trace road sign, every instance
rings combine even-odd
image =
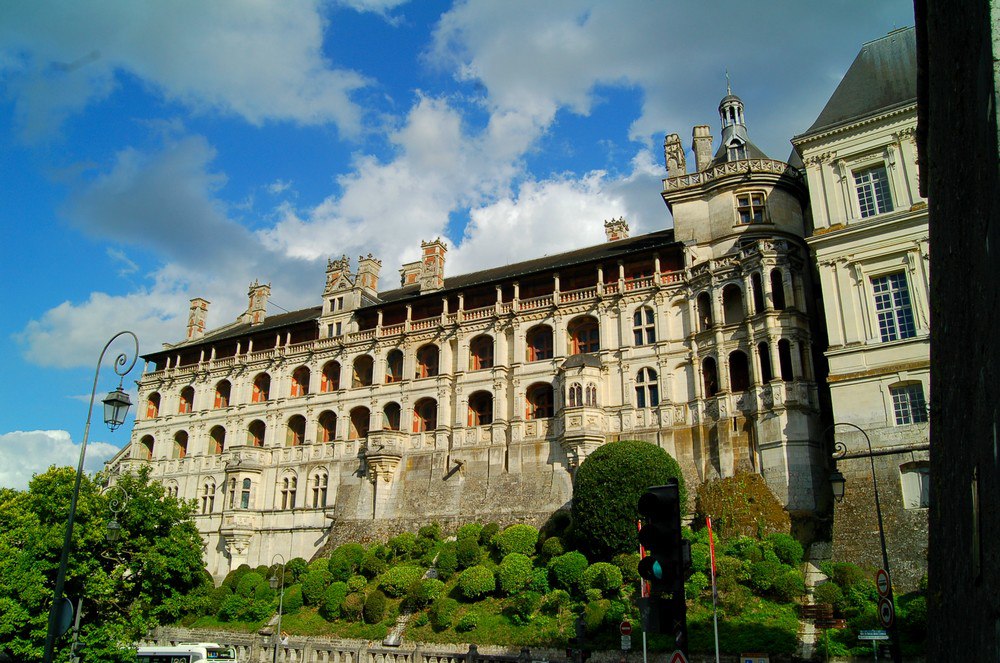
[[[672,654],[669,660],[669,663],[688,663],[688,660],[683,652],[679,650],[675,650]]]
[[[627,651],[631,649],[631,635],[621,635],[621,648],[623,651]]]
[[[632,631],[632,626],[630,622],[626,620],[621,622],[620,627],[620,634],[623,636],[627,636],[631,635]]]
[[[888,633],[884,630],[860,630],[858,637],[859,640],[889,640]]]
[[[875,575],[875,579],[878,593],[881,597],[887,597],[889,592],[890,584],[889,575],[885,569],[878,569]]]
[[[880,623],[884,628],[888,628],[892,626],[894,619],[894,608],[890,600],[886,597],[882,597],[879,601],[878,607],[879,619]]]

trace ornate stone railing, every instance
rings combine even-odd
[[[799,179],[799,174],[795,169],[784,162],[768,159],[750,159],[721,164],[709,170],[666,178],[663,181],[664,191],[677,191],[705,184],[719,178],[731,175],[741,175],[750,172],[777,174]]]

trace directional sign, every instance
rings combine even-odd
[[[688,660],[683,652],[679,650],[675,650],[672,654],[669,660],[669,663],[688,663]]]
[[[885,569],[878,569],[875,575],[876,584],[879,596],[884,597],[888,596],[890,585],[889,575]]]
[[[620,627],[620,634],[623,636],[627,636],[631,635],[632,631],[632,626],[630,622],[626,620],[621,622]]]
[[[858,637],[859,640],[889,640],[888,633],[884,630],[860,630]]]
[[[629,651],[631,648],[631,635],[621,635],[621,649],[624,651]]]
[[[892,626],[894,619],[894,608],[891,601],[886,597],[882,597],[879,601],[878,607],[879,619],[880,623],[884,628],[888,628]]]

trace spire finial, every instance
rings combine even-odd
[[[732,94],[731,90],[730,77],[728,72],[728,68],[726,68],[725,73],[726,73],[727,87],[727,95],[731,95]]]

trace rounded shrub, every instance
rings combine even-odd
[[[534,613],[540,608],[542,597],[539,593],[530,591],[525,591],[514,596],[510,599],[504,611],[504,613],[513,624],[518,625],[527,625],[532,620]]]
[[[388,548],[393,559],[408,559],[411,555],[414,549],[416,542],[416,536],[410,532],[405,532],[391,538],[388,542]]]
[[[578,542],[580,549],[594,559],[610,560],[615,554],[637,550],[639,545],[635,523],[638,518],[637,505],[639,498],[649,486],[664,484],[668,478],[677,478],[680,488],[681,508],[686,511],[686,493],[680,465],[661,448],[648,442],[623,440],[606,444],[598,448],[580,465],[575,477],[571,509],[574,540]]]
[[[478,543],[470,539],[461,539],[456,544],[456,557],[459,570],[474,566],[480,562],[482,558],[482,551]]]
[[[483,525],[476,523],[468,523],[459,527],[456,533],[456,540],[469,539],[475,540],[478,544],[480,535],[483,529]]]
[[[254,589],[252,597],[254,601],[268,603],[278,600],[278,591],[271,588],[268,582],[265,581],[258,584]]]
[[[717,588],[721,591],[729,591],[739,584],[748,582],[750,577],[747,569],[747,565],[740,559],[727,555],[723,555],[716,558],[716,576]]]
[[[594,634],[600,632],[601,628],[604,623],[606,614],[611,602],[607,600],[591,600],[585,605],[582,617],[586,632],[590,634]]]
[[[612,600],[605,614],[605,625],[613,628],[617,628],[621,622],[629,618],[631,608],[630,604],[620,600]]]
[[[361,544],[352,542],[343,544],[337,547],[334,551],[333,555],[342,557],[350,561],[356,570],[367,553],[365,546]]]
[[[347,581],[347,585],[350,592],[355,592],[363,590],[367,585],[367,579],[361,575],[352,575]]]
[[[531,575],[531,579],[528,585],[528,590],[544,595],[550,591],[550,587],[548,579],[548,569],[543,567],[533,567]]]
[[[242,597],[247,598],[253,597],[256,589],[260,584],[265,584],[265,580],[263,575],[255,571],[249,571],[242,575],[237,584],[235,593]]]
[[[711,561],[711,552],[708,545],[701,543],[692,543],[690,547],[691,553],[691,569],[696,572],[710,572],[709,568]]]
[[[466,568],[459,576],[457,583],[457,587],[463,598],[471,601],[475,601],[493,592],[496,588],[495,578],[493,572],[488,568],[481,565]]]
[[[454,599],[447,597],[442,597],[433,603],[429,611],[432,627],[437,631],[442,631],[451,627],[459,607],[458,602]]]
[[[587,589],[584,593],[585,600],[589,602],[598,601],[602,600],[602,595],[600,590],[594,589]]]
[[[496,572],[496,579],[500,592],[506,595],[516,594],[526,587],[532,580],[533,565],[529,557],[521,553],[513,552],[504,557]]]
[[[558,614],[563,608],[567,608],[571,603],[571,598],[568,592],[564,590],[556,589],[543,596],[541,604],[541,610],[547,614],[554,615]]]
[[[503,557],[513,553],[519,553],[526,556],[533,555],[538,539],[538,530],[533,526],[526,524],[516,524],[510,526],[497,535],[494,540],[494,546]]]
[[[368,594],[363,606],[363,614],[364,622],[368,624],[376,624],[382,621],[385,615],[386,607],[386,596],[380,591],[374,591]]]
[[[303,607],[304,603],[302,595],[301,584],[296,584],[286,588],[282,600],[282,608],[285,613],[289,614],[293,614]]]
[[[768,535],[767,538],[779,560],[784,564],[791,566],[796,567],[801,563],[804,555],[804,550],[802,544],[789,534],[779,532]]]
[[[332,577],[329,571],[325,569],[315,569],[308,572],[304,578],[302,584],[302,589],[303,599],[306,605],[314,606],[319,604],[327,588],[332,581]]]
[[[380,588],[389,596],[393,598],[399,598],[405,595],[408,588],[422,577],[424,573],[424,569],[420,567],[411,565],[399,565],[388,569],[381,577],[379,583]]]
[[[475,612],[469,612],[461,617],[455,627],[455,631],[463,633],[474,630],[478,626],[479,620],[479,615]]]
[[[433,578],[422,579],[412,585],[408,591],[407,600],[410,605],[415,608],[422,608],[428,605],[443,595],[445,586],[443,581]]]
[[[557,536],[553,536],[544,540],[541,545],[539,550],[540,556],[545,562],[552,558],[560,555],[565,552],[561,538]]]
[[[442,539],[440,525],[436,522],[420,527],[418,531],[418,538],[429,539],[433,541],[438,541]]]
[[[572,551],[551,559],[547,566],[554,585],[559,588],[572,592],[576,590],[588,565],[587,558],[581,553],[577,551]]]
[[[304,576],[308,569],[308,564],[304,558],[297,557],[288,561],[285,568],[286,576],[286,584],[300,581]]]
[[[387,568],[387,564],[384,558],[380,557],[375,551],[368,551],[359,566],[359,572],[370,580],[384,573]]]
[[[308,565],[308,571],[321,570],[328,570],[329,558],[325,557],[321,557],[312,561]]]
[[[639,578],[638,570],[639,556],[635,553],[621,553],[612,557],[612,563],[619,568],[622,574],[623,583],[630,584],[637,582]]]
[[[224,600],[233,594],[231,586],[221,585],[219,587],[210,592],[209,599],[206,609],[206,614],[217,614],[219,611]]]
[[[458,570],[457,547],[454,542],[446,542],[441,547],[438,553],[435,565],[439,575],[443,579],[448,579]]]
[[[780,563],[767,560],[760,560],[762,561],[752,562],[749,569],[750,577],[750,585],[759,592],[767,592],[771,589],[774,582],[782,572],[782,568]]]
[[[244,574],[252,571],[251,567],[246,564],[241,564],[240,566],[227,574],[222,583],[222,586],[228,586],[235,594],[237,585]]]
[[[319,614],[328,621],[332,621],[339,617],[341,613],[341,607],[348,593],[348,588],[346,583],[342,582],[334,582],[327,588],[319,605]]]
[[[700,571],[695,571],[685,582],[685,597],[690,600],[697,599],[705,589],[709,586],[711,581],[707,575]]]
[[[365,603],[365,595],[359,592],[351,592],[344,599],[341,606],[341,614],[350,621],[355,622],[360,621]]]
[[[813,598],[815,603],[820,604],[828,604],[835,607],[842,603],[843,599],[843,592],[839,586],[833,581],[828,581],[816,586],[813,591]]]
[[[354,574],[355,568],[351,561],[344,556],[334,553],[329,560],[328,567],[330,574],[333,581],[346,581]]]
[[[604,562],[596,562],[585,569],[582,576],[581,586],[587,589],[597,589],[603,597],[610,598],[620,593],[623,582],[621,570],[615,565]]]
[[[771,587],[771,594],[777,599],[784,602],[791,602],[801,597],[806,591],[805,583],[803,574],[797,569],[789,569],[779,574],[774,580]]]
[[[482,527],[479,537],[478,543],[482,546],[491,546],[493,539],[500,531],[500,527],[496,522],[491,522]]]

